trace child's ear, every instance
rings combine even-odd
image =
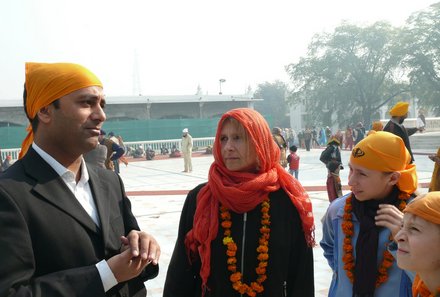
[[[391,185],[395,185],[399,181],[401,174],[400,172],[394,172],[392,173],[391,173],[389,182],[390,182]]]

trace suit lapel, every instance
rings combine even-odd
[[[99,175],[97,170],[91,166],[86,165],[88,170],[89,176],[89,182],[93,196],[97,209],[99,216],[101,224],[101,228],[103,235],[104,242],[108,242],[109,230],[110,226],[109,217],[110,217],[109,212],[109,202],[108,200],[109,196],[108,191],[109,191],[108,187],[104,187],[104,182],[102,182],[103,177]]]
[[[24,168],[27,174],[33,177],[37,181],[33,189],[38,195],[37,197],[45,200],[56,207],[63,212],[72,217],[82,225],[94,232],[99,232],[99,228],[93,221],[61,178],[48,163],[43,160],[31,147],[23,159]]]

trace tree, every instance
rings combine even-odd
[[[289,101],[293,104],[303,103],[314,122],[320,122],[327,126],[337,122],[341,127],[362,120],[367,126],[371,121],[372,116],[383,106],[392,100],[403,99],[409,96],[409,87],[405,79],[403,71],[399,65],[402,57],[396,53],[395,38],[399,33],[398,29],[385,22],[379,22],[367,27],[360,27],[343,22],[333,33],[316,34],[309,46],[307,56],[300,58],[299,63],[287,65],[286,70],[290,76],[293,88],[288,97]]]
[[[261,98],[265,101],[255,103],[255,109],[264,115],[268,115],[272,117],[274,126],[285,127],[289,127],[289,116],[288,118],[289,109],[288,105],[285,99],[287,91],[287,87],[285,83],[277,80],[273,83],[266,82],[258,85],[256,92],[254,94],[254,98]]]
[[[405,55],[404,64],[410,70],[408,75],[413,93],[419,100],[419,105],[430,108],[433,108],[437,115],[440,115],[440,2],[430,6],[428,9],[415,13],[411,15],[402,31],[400,39],[401,44],[401,48]]]

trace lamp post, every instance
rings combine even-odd
[[[221,86],[222,88],[222,83],[226,82],[226,80],[222,78],[223,79],[219,79],[219,95],[222,95],[222,89]]]

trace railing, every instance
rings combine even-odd
[[[19,153],[21,149],[22,148],[13,148],[11,149],[1,149],[1,160],[5,160],[5,158],[9,155],[10,155],[12,160],[17,160],[18,158]]]
[[[149,145],[156,153],[160,153],[162,147],[166,147],[170,152],[174,145],[177,149],[181,150],[181,139],[172,139],[170,140],[162,140],[144,141],[128,142],[124,142],[127,151],[130,150],[134,151],[137,147],[142,146],[145,151]],[[212,146],[214,141],[214,137],[206,137],[204,138],[193,138],[193,151],[200,150],[204,150],[208,145]],[[1,149],[1,157],[3,161],[7,155],[11,155],[12,160],[17,160],[19,153],[21,149],[19,148],[15,148],[11,149]]]
[[[171,149],[174,147],[181,151],[181,139],[172,139],[170,140],[162,140],[144,141],[128,142],[124,142],[127,151],[132,150],[134,151],[137,147],[141,146],[146,151],[149,145],[156,153],[160,153],[162,147],[167,148],[171,153]],[[212,146],[214,141],[214,137],[206,137],[204,138],[193,138],[193,151],[201,150],[205,150],[208,145]]]

